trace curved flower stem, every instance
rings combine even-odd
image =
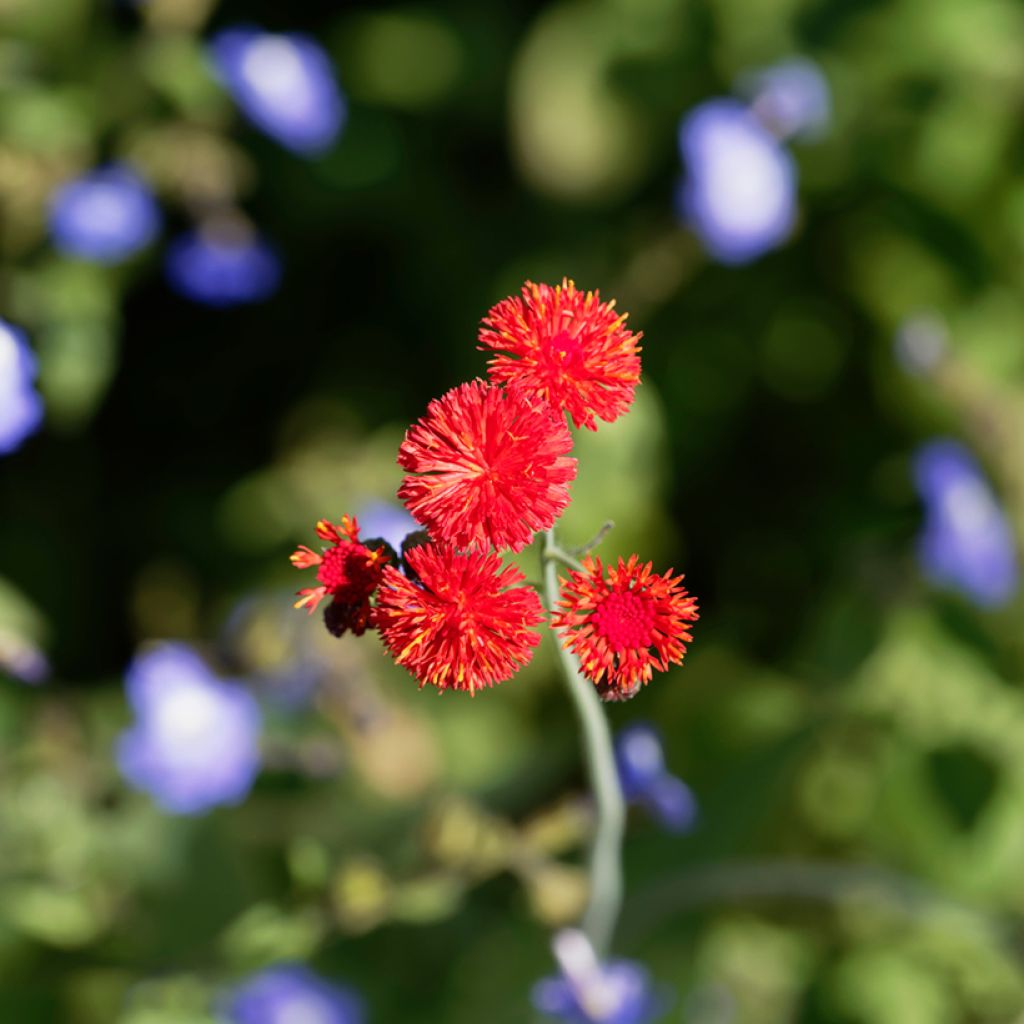
[[[566,566],[580,572],[584,571],[583,566],[580,562],[573,554],[558,546],[556,542],[552,541],[549,545],[546,541],[544,552],[545,563],[552,561],[560,562]],[[550,593],[548,596],[549,602],[554,599]],[[550,538],[550,533],[545,536]],[[557,596],[557,589],[554,595]]]
[[[570,554],[577,556],[582,556],[587,554],[599,545],[610,531],[614,528],[615,524],[613,520],[607,520],[600,528],[591,540],[584,544],[576,548],[570,549]]]
[[[609,725],[595,687],[581,675],[578,658],[555,640],[568,689],[580,722],[586,767],[596,806],[596,826],[589,852],[590,894],[582,925],[599,957],[604,958],[608,953],[622,901],[621,849],[625,824],[625,805],[616,767]],[[552,610],[559,595],[556,562],[566,560],[565,554],[556,543],[553,529],[545,534],[543,561],[546,605]]]

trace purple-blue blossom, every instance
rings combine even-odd
[[[50,674],[50,664],[42,650],[31,640],[20,633],[0,627],[0,674],[5,674],[29,685],[43,684]]]
[[[623,959],[611,960],[604,964],[599,961],[591,944],[583,933],[574,929],[565,929],[554,936],[552,947],[561,972],[558,976],[543,979],[534,986],[530,997],[535,1008],[541,1013],[569,1024],[646,1024],[657,1019],[664,1011],[664,999],[655,991],[648,972],[641,964]]]
[[[729,99],[715,99],[696,107],[680,124],[679,143],[685,171],[677,192],[677,213],[702,240],[711,257],[723,263],[738,264],[749,262],[783,243],[791,235],[796,219],[796,167],[790,154],[743,103]]]
[[[64,254],[83,260],[106,264],[122,262],[149,245],[159,232],[161,221],[159,209],[151,190],[135,172],[124,166],[115,165],[92,171],[66,183],[56,190],[50,200],[49,229],[54,246]]]
[[[230,994],[225,1002],[224,1017],[231,1024],[363,1024],[365,1017],[362,1001],[350,988],[329,983],[301,965],[282,965],[265,970],[252,976]]]
[[[366,503],[358,512],[357,518],[361,537],[368,539],[382,539],[388,542],[396,552],[400,552],[402,543],[407,534],[424,529],[402,506],[392,502],[374,500]]]
[[[39,428],[43,418],[43,402],[34,385],[37,372],[37,363],[23,331],[0,319],[0,456],[14,451]]]
[[[238,26],[221,31],[211,40],[209,49],[217,73],[246,117],[259,129],[293,151],[303,155],[316,155],[331,146],[341,133],[347,116],[346,101],[338,85],[331,61],[320,45],[307,35],[295,33],[273,34],[252,26]]]
[[[127,697],[135,715],[135,721],[120,737],[116,753],[120,771],[131,785],[149,794],[160,807],[173,814],[198,814],[220,804],[237,804],[246,797],[260,769],[261,714],[253,696],[242,685],[217,678],[196,651],[181,643],[162,643],[134,657],[126,676]]]
[[[964,446],[954,440],[942,439],[927,443],[918,449],[913,459],[913,478],[924,507],[924,525],[918,540],[918,555],[924,574],[937,584],[956,589],[980,607],[995,607],[1007,603],[1016,595],[1019,584],[1019,571],[1015,539],[1008,521],[978,462]]]
[[[696,820],[697,808],[695,799],[687,784],[666,769],[660,735],[651,725],[637,723],[620,730],[615,739],[615,759],[623,794],[627,801],[643,805],[668,830],[679,833],[689,830]]]
[[[177,293],[197,303],[219,308],[226,308],[265,300],[277,290],[281,279],[281,264],[276,251],[265,241],[246,228],[232,224],[228,227],[206,226],[178,236],[167,249],[165,271],[168,282]]]
[[[808,58],[793,58],[743,76],[740,82],[740,90],[749,100],[751,109],[757,117],[777,138],[810,141],[820,138],[826,131],[831,120],[832,106],[829,85],[819,66]]]

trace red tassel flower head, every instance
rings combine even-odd
[[[654,668],[664,672],[672,663],[681,665],[691,636],[686,625],[698,619],[697,603],[682,585],[683,576],[653,573],[651,562],[641,566],[635,553],[626,563],[620,558],[616,567],[609,566],[606,578],[600,558],[586,558],[582,572],[571,571],[568,581],[563,581],[560,601],[551,622],[561,633],[562,644],[579,657],[583,674],[602,690],[607,699],[630,697],[637,687],[650,681]]]
[[[598,292],[579,292],[573,282],[566,279],[557,287],[529,282],[522,287],[522,297],[509,297],[491,308],[479,332],[479,348],[497,353],[489,362],[491,380],[499,383],[516,384],[571,415],[575,426],[596,429],[596,417],[610,423],[629,410],[640,378],[640,333],[635,335],[624,325],[628,315],[614,312],[615,301],[601,302]]]
[[[301,589],[295,608],[306,607],[311,614],[329,595],[333,603],[325,610],[325,621],[331,632],[340,637],[348,629],[356,635],[362,635],[370,622],[370,598],[378,585],[388,557],[383,548],[372,549],[360,543],[358,522],[354,516],[344,515],[338,525],[322,519],[316,526],[317,537],[329,543],[320,554],[302,544],[290,557],[291,564],[300,569],[317,567],[318,586]]]
[[[545,619],[537,593],[523,584],[525,577],[515,566],[502,566],[501,557],[493,552],[460,552],[450,546],[427,544],[409,550],[405,556],[419,583],[390,567],[385,568],[373,620],[395,661],[409,670],[423,686],[470,691],[492,686],[511,677],[530,660],[540,637],[535,628]]]
[[[464,549],[471,547],[522,550],[537,531],[549,529],[569,503],[568,485],[576,476],[577,461],[569,456],[573,440],[564,419],[547,404],[516,388],[503,388],[477,380],[458,386],[429,404],[427,414],[409,429],[399,451],[398,463],[412,475],[406,476],[397,494],[418,522],[424,524],[433,539]]]

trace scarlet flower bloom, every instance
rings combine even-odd
[[[550,528],[569,503],[568,483],[575,479],[577,463],[569,456],[573,440],[564,419],[549,405],[515,388],[506,389],[477,380],[458,386],[429,404],[427,414],[408,430],[399,450],[398,463],[413,475],[406,476],[397,495],[433,538],[461,549],[475,547],[520,550],[530,542],[535,532]]]
[[[525,578],[515,566],[503,566],[497,552],[459,551],[450,546],[429,543],[409,550],[405,556],[419,583],[390,567],[385,568],[373,620],[394,660],[413,674],[422,686],[430,684],[438,688],[473,692],[507,680],[529,661],[540,638],[535,629],[545,618],[536,591],[522,584]]]
[[[338,525],[322,520],[317,523],[316,532],[321,539],[330,542],[321,555],[303,544],[289,557],[292,564],[300,570],[318,566],[317,578],[320,585],[298,591],[299,599],[295,604],[296,608],[305,606],[311,614],[327,596],[333,597],[332,603],[325,611],[325,622],[329,631],[339,637],[349,628],[356,636],[364,633],[369,622],[371,608],[369,599],[378,585],[388,557],[382,546],[372,549],[359,542],[358,520],[345,514]]]
[[[628,315],[615,313],[614,300],[602,303],[598,292],[579,292],[573,282],[564,278],[560,287],[528,282],[522,287],[522,298],[512,297],[502,300],[490,310],[479,332],[479,348],[499,353],[488,362],[491,381],[520,385],[560,410],[568,411],[576,426],[596,430],[596,416],[610,423],[629,410],[640,376],[640,333],[635,335],[624,325]]]
[[[697,603],[682,585],[683,576],[653,573],[651,562],[641,566],[635,553],[625,563],[620,557],[617,567],[609,566],[606,579],[600,558],[585,558],[582,572],[571,571],[569,581],[562,580],[562,596],[551,622],[560,631],[563,645],[579,657],[583,674],[598,686],[606,700],[626,699],[652,678],[652,669],[665,671],[670,663],[681,664],[691,637],[686,624],[698,620]]]

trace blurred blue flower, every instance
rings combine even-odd
[[[219,804],[238,803],[247,795],[259,770],[261,718],[255,699],[239,685],[218,679],[194,650],[181,643],[165,643],[135,656],[126,676],[127,696],[136,716],[135,723],[120,736],[116,757],[121,771],[130,784],[150,794],[165,811],[178,814],[197,814]]]
[[[365,1018],[361,1000],[349,989],[328,983],[301,965],[283,965],[263,971],[251,977],[232,993],[226,1004],[226,1018],[233,1024],[362,1024]]]
[[[752,111],[765,126],[779,139],[796,139],[811,141],[823,136],[831,120],[832,106],[829,85],[819,66],[808,58],[793,58],[742,77],[739,86],[740,90],[749,100]]]
[[[679,145],[686,170],[677,191],[677,214],[696,232],[713,258],[725,264],[747,263],[784,242],[793,230],[796,214],[796,167],[789,153],[743,104],[730,99],[715,99],[696,107],[680,124]]]
[[[0,627],[0,674],[6,674],[28,685],[40,685],[50,676],[50,664],[42,650],[29,638],[19,633]]]
[[[651,725],[637,723],[620,730],[615,739],[615,758],[623,793],[627,801],[644,805],[664,827],[673,832],[681,833],[691,829],[697,815],[696,801],[689,787],[666,769],[660,735]]]
[[[403,506],[388,501],[374,500],[364,504],[357,514],[361,537],[369,539],[381,538],[388,542],[396,552],[401,552],[401,543],[408,534],[424,528],[413,518]]]
[[[560,976],[542,979],[535,985],[531,994],[533,1005],[539,1012],[571,1024],[647,1024],[660,1016],[664,1009],[664,1001],[655,993],[647,970],[640,964],[626,960],[613,960],[601,965],[589,941],[582,932],[569,928],[556,934],[553,941],[553,949],[561,970]]]
[[[337,139],[344,125],[347,112],[346,103],[337,83],[333,67],[325,51],[311,38],[300,33],[272,34],[251,26],[238,26],[219,32],[210,43],[212,59],[221,79],[247,117],[261,130],[291,150],[304,155],[315,155],[325,150]]]
[[[0,319],[0,455],[8,454],[20,447],[24,440],[38,429],[43,419],[43,402],[34,385],[37,369],[35,358],[22,331]]]
[[[64,184],[51,197],[49,213],[49,229],[55,247],[67,255],[89,261],[107,264],[119,263],[149,245],[157,235],[161,221],[158,206],[150,189],[138,175],[124,166],[116,165],[99,169]]]
[[[977,461],[965,447],[953,440],[937,440],[921,446],[914,456],[913,469],[915,484],[925,507],[925,523],[918,541],[918,552],[923,571],[933,582],[959,590],[970,600],[983,608],[1006,604],[1017,593],[1019,572],[1014,537],[1009,524]]]
[[[233,225],[227,229],[216,226],[194,230],[176,238],[168,248],[165,264],[166,276],[172,288],[184,297],[205,305],[224,308],[261,301],[272,295],[278,288],[281,277],[281,265],[275,249],[246,229]]]

